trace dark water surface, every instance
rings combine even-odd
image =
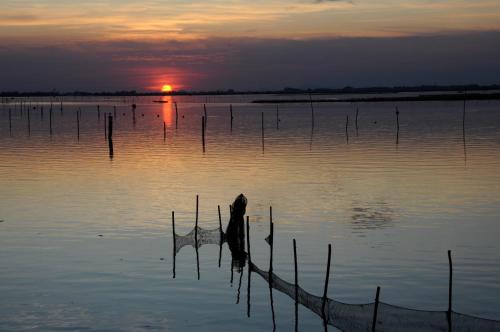
[[[171,211],[176,211],[176,232],[183,235],[194,228],[196,194],[200,196],[200,227],[218,228],[217,206],[221,205],[224,228],[229,220],[229,205],[240,192],[248,197],[253,262],[267,268],[270,250],[264,239],[269,233],[269,205],[273,207],[275,227],[274,273],[293,283],[292,238],[297,239],[300,286],[313,294],[322,295],[328,243],[333,245],[332,267],[329,296],[346,303],[372,303],[378,285],[384,302],[419,309],[446,310],[448,302],[448,249],[452,250],[454,267],[454,311],[500,320],[500,101],[467,102],[465,132],[462,126],[463,102],[431,102],[336,104],[314,104],[314,129],[309,104],[280,104],[278,129],[276,105],[255,105],[247,102],[263,96],[178,98],[178,129],[172,99],[166,104],[152,103],[152,98],[65,100],[63,113],[54,102],[50,135],[50,102],[44,100],[43,118],[40,110],[41,100],[32,102],[30,116],[15,103],[0,105],[0,286],[0,330],[107,330],[235,331],[273,330],[268,284],[252,274],[251,317],[247,317],[245,269],[237,305],[239,273],[234,272],[231,286],[231,256],[224,244],[220,269],[218,265],[219,246],[209,244],[199,249],[200,277],[197,281],[195,248],[185,246],[176,256],[176,279],[172,277],[172,244]],[[277,291],[273,293],[277,330],[289,331],[294,328],[294,301]],[[299,330],[323,330],[322,320],[307,309],[299,307]],[[113,159],[104,135],[104,112],[113,112],[113,105],[117,106],[113,137]],[[207,101],[206,151],[202,151],[201,130],[202,103]],[[395,106],[399,107],[400,130],[397,138]],[[234,122],[230,129],[229,102],[233,105]],[[79,140],[76,116],[78,108],[81,112]],[[264,112],[264,148],[262,144],[261,118]],[[138,104],[134,123],[131,102]],[[355,124],[355,108],[359,108],[357,131]],[[9,107],[12,127],[9,131]]]

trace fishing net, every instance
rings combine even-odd
[[[448,317],[448,311],[429,311],[412,309],[379,302],[375,330],[381,331],[500,331],[500,321],[486,319],[454,312]],[[372,327],[375,308],[375,303],[357,304],[347,304],[328,298],[326,300],[324,313],[322,312],[323,298],[307,292],[299,286],[284,280],[275,274],[262,270],[252,262],[249,262],[251,272],[258,274],[275,289],[287,295],[292,299],[323,318],[328,324],[344,331],[371,331]],[[225,241],[220,229],[208,230],[198,228],[198,248],[205,244],[214,244],[221,245]],[[196,246],[195,230],[184,236],[175,235],[175,245],[176,253],[183,247],[187,245]],[[267,243],[270,239],[266,238]]]
[[[198,231],[197,234],[197,242],[196,239],[196,228],[195,228],[185,235],[174,234],[175,248],[176,255],[183,247],[187,246],[191,246],[195,248],[199,248],[204,245],[209,244],[215,244],[220,245],[225,242],[224,232],[220,229],[207,230],[197,226]]]

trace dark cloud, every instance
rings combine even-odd
[[[0,90],[46,90],[55,89],[63,91],[86,90],[90,91],[132,89],[141,90],[152,85],[156,76],[174,76],[188,89],[278,89],[288,86],[304,88],[311,87],[325,87],[434,84],[499,83],[498,74],[500,70],[500,32],[482,32],[465,34],[392,38],[337,38],[298,40],[276,39],[210,39],[194,41],[167,41],[160,43],[125,42],[89,43],[78,45],[50,47],[23,47],[5,46],[0,49]]]

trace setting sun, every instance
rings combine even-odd
[[[161,91],[164,92],[171,92],[173,91],[172,86],[167,84],[168,85],[163,85]]]

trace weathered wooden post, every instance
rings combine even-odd
[[[375,332],[376,328],[377,319],[379,302],[380,287],[378,286],[377,288],[375,302],[374,306],[374,310],[372,324],[372,332]]]
[[[204,125],[206,128],[207,122],[207,115],[206,104],[202,105],[204,106],[204,119],[205,117]]]
[[[322,301],[322,313],[324,320],[327,320],[328,318],[325,312],[325,309],[327,300],[327,296],[329,280],[330,271],[331,253],[331,244],[329,244],[328,247],[328,253],[327,268],[323,294]]]
[[[206,120],[204,116],[202,116],[202,142],[203,152],[205,152],[205,124]]]
[[[176,129],[178,129],[178,109],[177,102],[174,102],[175,108],[175,113],[176,111],[175,115],[176,125]]]
[[[172,228],[173,246],[173,278],[177,277],[176,276],[176,272],[175,274],[176,268],[176,242],[175,223],[175,218],[174,211],[172,211]]]
[[[452,308],[452,294],[453,270],[452,261],[451,252],[452,251],[448,250],[449,271],[449,286],[448,303],[448,307],[447,314],[449,322],[451,322]]]
[[[8,110],[9,120],[9,131],[11,135],[12,133],[12,124],[11,115],[11,111],[10,106]]]
[[[234,119],[233,115],[233,111],[232,104],[230,104],[230,129],[232,133],[233,125],[233,119]]]
[[[296,241],[297,240],[293,239],[293,244],[294,264],[294,276],[295,296],[295,331],[298,331],[298,265],[297,258]]]

